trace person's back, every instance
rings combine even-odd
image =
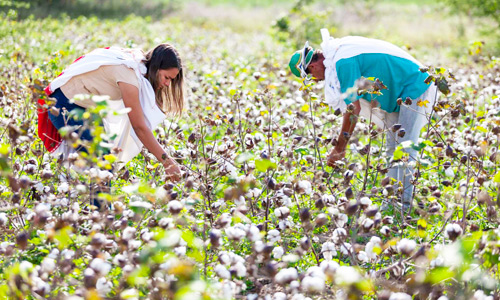
[[[339,46],[337,51],[333,57],[333,61],[340,84],[341,92],[345,93],[354,86],[356,81],[361,77],[368,78],[378,78],[388,89],[383,90],[381,95],[375,95],[367,94],[360,97],[354,93],[349,95],[345,102],[349,103],[355,101],[361,97],[368,101],[375,99],[380,103],[382,109],[387,112],[392,112],[399,111],[400,107],[395,101],[399,98],[404,98],[409,97],[416,100],[429,86],[424,82],[428,75],[427,73],[422,73],[419,69],[423,65],[402,49],[390,43],[379,40],[354,36],[350,36],[339,39]]]

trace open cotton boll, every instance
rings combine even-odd
[[[100,258],[94,258],[90,264],[90,267],[94,270],[98,272],[103,275],[107,275],[111,269],[111,265],[107,262]]]
[[[98,279],[96,283],[96,289],[100,296],[104,296],[103,297],[111,291],[113,286],[111,282],[105,279],[107,278],[104,277],[102,277]]]
[[[41,268],[43,272],[51,273],[55,270],[56,266],[56,262],[55,259],[49,257],[45,257],[42,262],[41,264]]]
[[[298,273],[296,269],[294,268],[286,268],[281,270],[276,274],[274,278],[275,282],[281,285],[287,284],[288,283],[298,278]]]
[[[399,292],[397,293],[392,293],[389,299],[390,300],[412,300],[412,296],[409,295],[405,293]]]
[[[242,238],[246,236],[246,232],[244,230],[234,227],[230,227],[225,229],[225,232],[228,238],[228,239],[238,241],[242,239]]]
[[[214,268],[214,270],[217,275],[218,276],[223,279],[230,279],[231,276],[229,270],[226,269],[223,265],[219,264]]]
[[[397,244],[397,249],[400,253],[408,255],[412,253],[415,250],[416,246],[416,242],[413,240],[408,239],[406,238],[402,238]]]
[[[463,231],[461,226],[460,225],[456,223],[451,223],[453,224],[447,224],[445,228],[445,234],[444,232],[445,237],[451,239],[451,240],[455,240],[457,237],[461,235]]]
[[[296,189],[299,194],[304,194],[308,195],[311,194],[312,190],[312,187],[310,182],[306,180],[302,180],[298,182],[297,181]]]
[[[334,256],[338,255],[337,254],[337,252],[335,248],[335,244],[331,242],[325,242],[322,246],[321,253],[322,253],[325,260],[332,260]]]
[[[333,242],[337,244],[344,240],[347,235],[347,233],[345,229],[343,228],[337,228],[333,231],[332,236],[332,238]]]
[[[325,287],[325,281],[326,280],[316,277],[307,276],[302,279],[301,284],[302,289],[310,293],[320,293],[324,291]]]
[[[284,252],[283,248],[280,246],[276,247],[275,247],[272,252],[273,256],[275,259],[279,259],[283,256]]]
[[[270,243],[273,243],[279,241],[281,239],[280,232],[278,230],[274,229],[268,232],[268,239]]]
[[[354,268],[349,266],[340,266],[337,270],[335,274],[335,283],[342,286],[347,286],[355,283],[361,280],[362,278],[361,274]]]

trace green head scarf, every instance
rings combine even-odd
[[[300,78],[305,78],[307,75],[306,70],[312,59],[314,51],[314,49],[308,45],[308,42],[306,42],[303,49],[296,51],[292,56],[289,63],[289,67],[292,73],[296,76]]]

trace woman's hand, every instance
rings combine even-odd
[[[168,158],[164,161],[163,165],[165,169],[166,173],[166,178],[171,180],[174,181],[178,181],[181,179],[182,173],[181,175],[181,170],[178,164],[172,158]]]
[[[330,152],[330,153],[327,158],[327,165],[331,167],[333,167],[334,166],[336,161],[343,159],[345,156],[345,150],[342,150],[342,151],[335,148]]]

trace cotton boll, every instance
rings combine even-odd
[[[238,228],[234,227],[230,227],[225,229],[225,232],[228,238],[228,239],[238,241],[242,239],[242,238],[246,236],[246,232]]]
[[[97,272],[103,275],[107,275],[111,269],[111,265],[100,258],[94,258],[90,264],[90,267]]]
[[[231,276],[229,270],[226,269],[223,265],[219,264],[214,268],[214,270],[217,275],[218,276],[223,279],[230,279]]]
[[[262,237],[259,228],[253,224],[248,228],[247,232],[247,236],[250,241],[255,242],[261,240]]]
[[[325,260],[332,260],[334,256],[338,255],[337,254],[335,247],[335,244],[331,242],[325,242],[322,246],[321,253],[322,253]]]
[[[397,249],[400,253],[408,255],[412,253],[415,250],[416,246],[416,242],[413,240],[411,240],[404,238],[398,242],[397,245]]]
[[[268,232],[268,238],[269,242],[273,243],[279,241],[281,239],[280,232],[278,230],[274,229],[269,231]]]
[[[324,260],[320,263],[320,267],[327,276],[332,277],[333,277],[336,271],[339,267],[340,266],[337,262],[333,261],[330,261]]]
[[[381,247],[381,240],[379,237],[373,236],[370,240],[365,246],[365,252],[367,256],[370,261],[375,260],[378,256],[377,252],[380,252],[382,248]]]
[[[287,207],[280,207],[276,209],[275,209],[274,213],[277,218],[282,219],[286,219],[290,214],[290,209]]]
[[[450,167],[445,169],[445,173],[446,177],[447,177],[451,178],[455,176],[453,169]]]
[[[405,293],[399,292],[397,293],[392,293],[389,299],[390,300],[412,300],[412,296],[409,295]]]
[[[9,220],[8,219],[7,215],[4,213],[0,213],[0,226],[4,226],[7,225]]]
[[[347,222],[348,220],[348,216],[345,214],[342,213],[338,214],[334,220],[335,224],[339,227],[343,227]]]
[[[179,213],[183,208],[183,206],[181,202],[177,200],[172,200],[168,203],[167,207],[168,211],[172,214],[175,215]]]
[[[340,266],[337,270],[335,274],[335,283],[342,286],[347,286],[355,283],[361,280],[362,278],[358,271],[354,268],[349,266]]]
[[[366,197],[363,197],[360,199],[360,203],[363,208],[365,208],[371,205],[372,204],[372,200],[371,202],[370,198]]]
[[[445,237],[450,239],[451,240],[457,240],[455,239],[463,233],[462,229],[460,225],[456,223],[451,223],[453,224],[447,224],[445,228],[445,234],[444,232]]]
[[[275,247],[272,252],[273,256],[275,259],[279,259],[283,256],[284,252],[283,248],[280,246],[276,247]]]
[[[308,195],[311,194],[312,190],[312,187],[310,182],[306,180],[302,180],[296,183],[296,191],[300,194],[304,194]]]
[[[69,184],[67,182],[63,182],[58,186],[57,191],[60,193],[67,193],[69,190]]]
[[[343,255],[347,256],[351,253],[352,249],[352,247],[350,243],[342,243],[340,246],[340,251]]]
[[[363,262],[369,262],[369,259],[367,253],[364,251],[360,251],[357,255],[358,259]]]
[[[332,238],[333,242],[337,244],[344,240],[347,235],[347,233],[345,229],[343,228],[337,228],[333,231],[332,236]]]
[[[45,257],[42,262],[41,265],[42,272],[51,273],[55,270],[56,266],[56,262],[55,259],[47,257]]]
[[[127,241],[134,238],[135,237],[136,229],[133,227],[128,227],[126,228],[125,228],[122,234],[122,239]]]
[[[287,298],[285,293],[281,292],[277,292],[273,294],[272,300],[286,300]]]
[[[324,279],[319,278],[315,277],[307,276],[302,279],[301,284],[302,290],[311,293],[320,293],[324,291],[325,287],[325,283]]]
[[[107,294],[111,291],[113,286],[111,282],[105,279],[107,278],[104,277],[102,277],[98,279],[96,283],[96,289],[100,296],[104,297]]]
[[[274,278],[275,282],[281,285],[287,284],[288,283],[298,278],[298,273],[296,269],[294,268],[286,268],[281,270],[276,274]]]
[[[361,225],[362,225],[364,230],[367,232],[373,227],[374,223],[375,222],[371,219],[368,218],[364,219]]]
[[[230,271],[235,273],[237,277],[245,277],[247,272],[246,267],[245,267],[243,262],[237,262],[237,263],[233,265],[230,269]]]

